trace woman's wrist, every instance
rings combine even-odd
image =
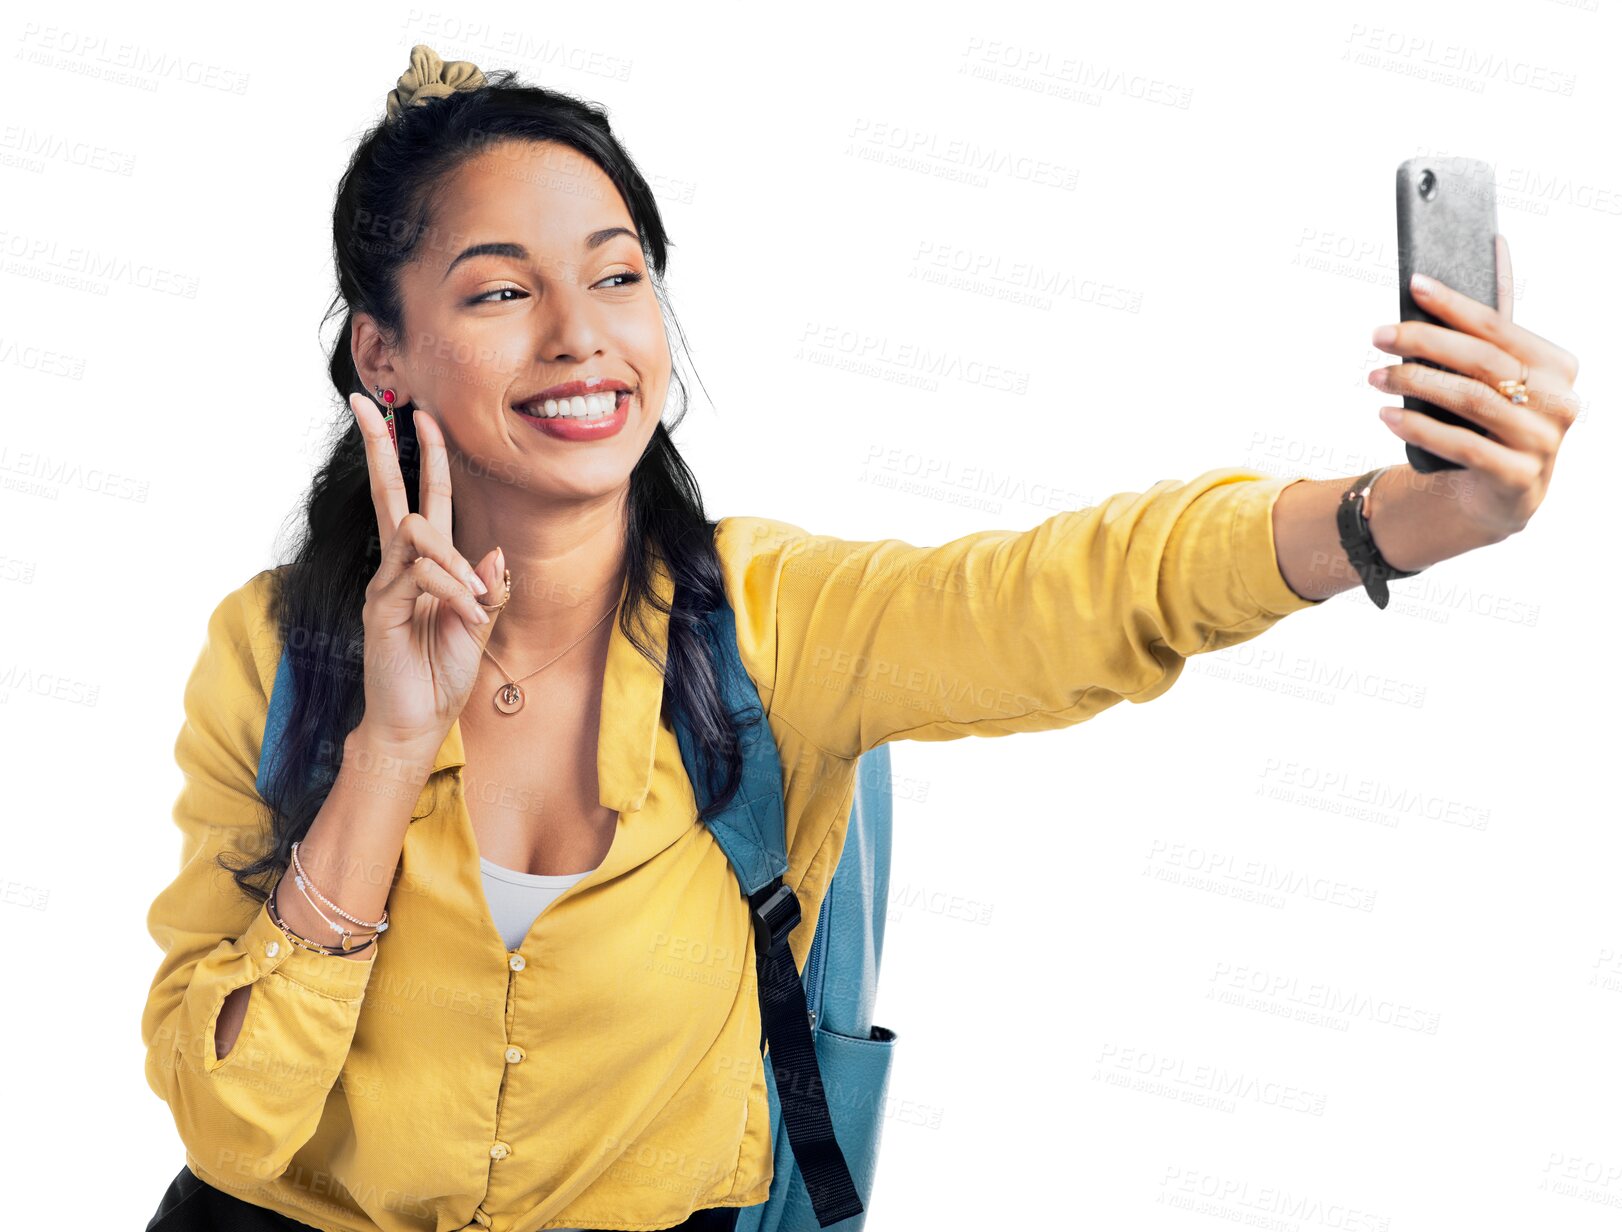
[[[386,790],[387,794],[409,795],[414,800],[431,775],[434,761],[440,746],[436,743],[431,749],[427,743],[403,744],[382,737],[369,728],[364,716],[357,726],[349,732],[344,741],[342,767],[352,775],[375,781],[372,790]]]
[[[1419,474],[1408,463],[1390,466],[1375,479],[1363,503],[1370,534],[1386,563],[1398,571],[1413,572],[1499,540],[1482,539],[1480,528],[1464,517],[1460,500],[1471,480],[1467,472],[1456,469]]]

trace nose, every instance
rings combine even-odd
[[[602,329],[587,291],[559,290],[537,315],[539,335],[537,342],[538,356],[544,361],[557,363],[578,362],[602,352]]]

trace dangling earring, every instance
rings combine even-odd
[[[394,415],[394,404],[396,400],[396,394],[393,388],[374,387],[378,399],[383,405],[383,414],[397,457],[399,456],[399,450]]]

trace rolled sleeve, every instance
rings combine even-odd
[[[1234,518],[1229,540],[1240,577],[1259,611],[1281,616],[1320,605],[1325,599],[1309,599],[1298,594],[1286,582],[1279,567],[1272,512],[1285,487],[1302,481],[1301,477],[1255,480],[1245,484],[1233,498]]]
[[[292,944],[270,916],[268,906],[261,905],[248,928],[238,940],[245,954],[253,959],[254,980],[274,972],[321,995],[345,1002],[360,1002],[367,986],[380,941],[372,944],[357,959],[314,952]],[[293,893],[291,885],[285,893]]]
[[[210,617],[206,641],[184,690],[185,719],[175,744],[175,759],[185,779],[172,813],[183,839],[180,874],[152,901],[146,928],[163,953],[141,1018],[148,1084],[169,1106],[180,1136],[191,1157],[218,1174],[225,1160],[251,1160],[261,1181],[282,1174],[299,1148],[312,1137],[351,1047],[377,947],[360,960],[296,947],[270,917],[267,905],[241,891],[218,857],[236,865],[264,852],[271,818],[254,785],[268,701],[267,671],[277,655],[264,617],[263,574],[222,600]],[[216,1055],[215,1032],[227,995],[249,985],[248,1004],[240,1030],[224,1058]]]

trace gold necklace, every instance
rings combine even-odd
[[[524,693],[517,680],[513,680],[485,646],[484,652],[498,668],[506,682],[496,690],[493,701],[496,711],[510,716],[521,709],[525,700]],[[546,663],[520,679],[527,679],[543,670],[559,659],[588,636],[619,608],[617,602],[615,607],[610,609],[584,633]]]

